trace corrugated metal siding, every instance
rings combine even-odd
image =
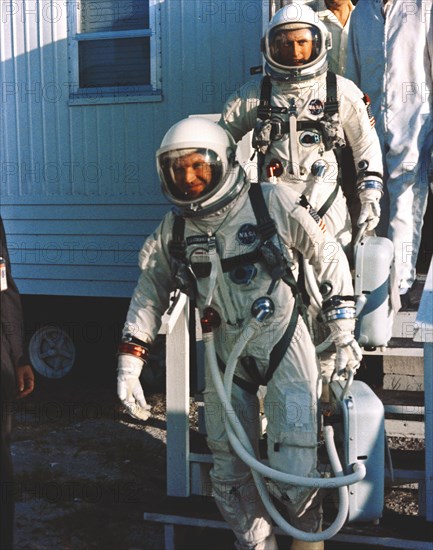
[[[77,198],[71,198],[69,204],[60,203],[57,199],[48,204],[23,204],[18,207],[2,205],[2,213],[7,221],[8,245],[14,272],[22,288],[37,288],[39,294],[54,294],[121,297],[130,295],[138,276],[137,253],[145,236],[156,226],[167,209],[167,205],[119,204],[118,200],[110,202],[97,199],[91,204]],[[36,293],[32,289],[27,293]]]
[[[0,42],[1,108],[0,162],[1,210],[9,237],[15,276],[22,293],[97,296],[130,296],[137,279],[137,253],[144,239],[157,224],[168,207],[160,191],[154,164],[154,154],[166,130],[176,121],[190,114],[219,112],[228,95],[249,77],[249,66],[260,64],[259,43],[261,31],[261,0],[215,0],[209,3],[198,0],[165,0],[160,1],[162,37],[162,86],[163,98],[162,102],[81,106],[68,106],[69,86],[67,33],[68,23],[65,3],[49,0],[17,2],[2,1],[2,30]]]

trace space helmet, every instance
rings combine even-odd
[[[209,119],[198,116],[193,116],[182,120],[172,126],[165,135],[156,154],[157,169],[161,183],[163,193],[177,208],[185,217],[201,216],[218,211],[234,199],[239,193],[244,184],[243,172],[236,160],[236,145],[230,135],[221,127]]]
[[[261,48],[266,61],[265,70],[272,77],[278,80],[297,82],[313,78],[327,71],[327,52],[332,46],[331,35],[319,18],[316,12],[311,9],[305,2],[297,1],[290,1],[273,16],[262,39]]]

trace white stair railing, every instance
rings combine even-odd
[[[423,342],[424,348],[424,393],[425,447],[425,513],[427,521],[433,521],[433,259],[432,259],[426,279],[422,296],[414,327],[414,335],[413,340],[416,342]]]
[[[164,315],[159,334],[166,334],[166,392],[167,414],[167,492],[168,496],[186,497],[190,495],[189,435],[190,354],[189,335],[189,300],[185,294],[179,293],[169,312]]]

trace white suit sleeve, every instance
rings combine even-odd
[[[305,223],[299,223],[297,230],[297,248],[313,267],[315,272],[316,279],[323,298],[325,300],[334,295],[349,296],[353,296],[354,294],[350,269],[346,256],[337,240],[331,237],[325,237],[322,239],[317,235],[312,234],[306,227]],[[322,294],[322,288],[326,290]]]
[[[346,370],[353,372],[357,369],[362,358],[362,353],[354,337],[355,319],[354,294],[350,269],[345,255],[339,243],[334,239],[327,238],[323,220],[316,220],[307,209],[296,203],[290,212],[289,222],[294,245],[311,264],[315,271],[316,278],[323,300],[322,313],[326,321],[331,334],[330,338],[336,347],[335,371],[341,376]]]
[[[172,236],[173,216],[169,213],[155,231],[145,242],[139,254],[139,265],[141,273],[132,297],[123,333],[132,335],[145,342],[153,342],[161,325],[161,318],[169,305],[170,293],[173,289],[173,284],[171,276],[170,259],[168,251],[168,243]]]
[[[339,92],[340,118],[345,134],[352,149],[356,168],[359,172],[359,163],[367,164],[367,168],[368,172],[383,173],[383,166],[381,149],[379,140],[374,125],[374,120],[370,106],[365,102],[363,92],[352,82],[339,76],[337,83]]]
[[[261,78],[246,83],[236,92],[230,96],[223,108],[222,114],[218,124],[232,135],[233,139],[237,142],[246,134],[255,127],[257,119],[257,110],[260,100],[260,96]]]
[[[287,247],[297,249],[313,267],[319,287],[324,284],[329,291],[323,295],[324,300],[333,295],[353,296],[354,293],[350,268],[346,256],[338,242],[330,236],[322,219],[316,221],[315,217],[304,207],[297,203],[296,199],[297,195],[282,186],[275,186],[270,200],[280,202],[285,214],[285,229],[283,226],[281,235]]]

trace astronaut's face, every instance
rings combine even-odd
[[[280,64],[289,67],[294,67],[301,66],[309,62],[312,56],[313,50],[313,36],[311,30],[307,28],[302,29],[291,30],[282,31],[276,39],[274,47],[275,48],[274,59]]]
[[[202,195],[207,186],[212,182],[212,170],[204,155],[198,152],[194,152],[183,156],[177,159],[173,164],[174,184],[181,192],[185,196],[189,198],[196,198]]]
[[[345,5],[349,6],[351,4],[351,0],[325,0],[326,7],[331,10],[341,8],[347,6]]]

